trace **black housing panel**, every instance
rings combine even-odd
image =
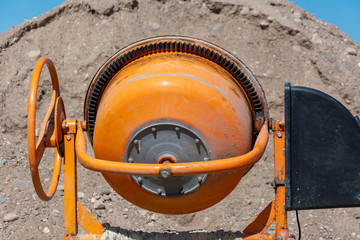
[[[286,196],[285,205],[287,210],[311,209],[360,206],[360,122],[358,117],[354,117],[340,102],[325,93],[309,88],[297,86],[291,86],[290,83],[285,83],[285,179]]]

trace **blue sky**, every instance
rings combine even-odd
[[[293,0],[297,5],[314,14],[319,18],[326,22],[337,25],[342,31],[350,35],[352,39],[360,43],[360,0]],[[30,19],[52,9],[54,7],[60,4],[66,0],[0,0],[0,34],[15,25],[21,24],[26,19]]]

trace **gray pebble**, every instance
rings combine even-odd
[[[111,193],[110,190],[104,190],[99,194],[104,195],[109,195]]]
[[[213,28],[214,31],[216,31],[222,28],[223,25],[221,24],[216,24]]]
[[[27,54],[30,59],[34,61],[38,59],[40,57],[41,53],[39,49],[35,50],[33,50],[28,52],[28,54]]]
[[[260,27],[263,29],[265,29],[269,27],[269,22],[264,20],[263,19],[260,23]]]
[[[79,106],[80,105],[79,102],[75,101],[72,103],[72,108],[75,109],[77,109]]]
[[[322,44],[323,42],[320,36],[316,33],[314,33],[312,39],[310,40],[314,43],[318,44]]]
[[[110,196],[109,195],[105,195],[101,198],[105,201],[107,201],[111,200]]]
[[[35,210],[33,210],[32,213],[36,216],[40,215],[39,214],[39,212]]]
[[[17,214],[13,213],[9,213],[5,215],[3,219],[4,222],[12,222],[20,218],[19,217]]]
[[[1,167],[7,162],[5,160],[0,160],[0,167]]]
[[[51,232],[50,231],[48,227],[46,227],[43,229],[43,233],[47,234]]]
[[[95,201],[94,205],[94,209],[100,210],[98,209],[105,209],[105,203],[104,205],[103,200],[98,200],[96,201]]]
[[[151,29],[155,30],[159,30],[161,27],[159,23],[155,22],[150,22],[149,25],[151,28]]]
[[[83,192],[79,192],[78,191],[77,196],[79,199],[83,199],[85,195],[84,194]]]
[[[6,199],[7,198],[0,198],[0,203],[5,203]]]
[[[350,48],[346,48],[346,50],[347,54],[352,55],[357,55],[357,53],[356,49],[349,47]]]
[[[167,13],[168,11],[168,7],[169,6],[165,5],[161,7],[160,11],[164,13]]]

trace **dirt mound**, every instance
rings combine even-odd
[[[279,0],[223,0],[219,1],[201,0],[179,0],[139,1],[135,0],[115,1],[83,1],[73,0],[65,3],[49,12],[14,27],[0,35],[0,153],[0,191],[0,216],[5,218],[0,223],[0,239],[61,239],[63,232],[63,200],[61,186],[53,200],[49,202],[41,202],[34,193],[27,160],[26,126],[28,93],[32,71],[37,60],[43,55],[53,59],[57,69],[68,118],[83,119],[83,103],[87,87],[92,77],[100,66],[119,49],[137,40],[152,36],[174,34],[193,36],[210,41],[232,52],[250,68],[264,88],[273,118],[283,113],[283,82],[288,81],[295,85],[302,85],[315,88],[330,94],[340,101],[356,115],[360,114],[360,97],[359,93],[360,79],[360,47],[335,26],[323,22],[290,2]],[[272,143],[270,143],[265,156],[243,180],[231,195],[212,208],[193,214],[178,216],[159,215],[135,207],[115,194],[98,173],[90,172],[79,166],[78,170],[79,184],[78,188],[80,201],[103,223],[107,222],[131,231],[157,232],[167,230],[188,231],[201,228],[213,233],[221,229],[235,232],[244,228],[273,198],[273,190],[270,183],[273,173]],[[300,211],[304,239],[360,239],[360,215],[358,209]],[[50,91],[49,76],[44,72],[40,92],[38,123],[42,118],[49,102]],[[41,165],[43,179],[48,185],[53,163],[53,156],[50,152]],[[289,212],[289,225],[291,232],[297,232],[294,214]],[[105,203],[105,210],[95,210],[93,201],[101,198]]]

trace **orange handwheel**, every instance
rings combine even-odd
[[[37,63],[34,70],[31,82],[28,106],[28,143],[29,161],[32,178],[35,189],[40,199],[46,201],[50,200],[53,196],[57,187],[61,167],[62,153],[62,131],[61,126],[62,122],[65,118],[65,110],[63,102],[60,95],[58,79],[55,67],[51,60],[47,58],[41,58]],[[36,140],[35,132],[36,124],[36,105],[38,84],[42,69],[45,64],[46,64],[49,70],[51,78],[53,91],[51,98],[51,101],[43,121],[41,125],[41,129],[37,141]],[[45,193],[40,180],[38,168],[46,147],[56,147],[54,167],[52,178],[48,191]]]

